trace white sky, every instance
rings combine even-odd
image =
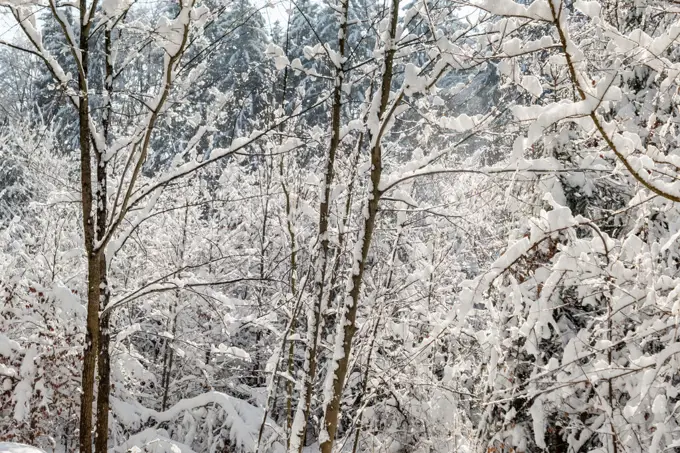
[[[293,7],[292,3],[288,0],[271,1],[267,2],[261,0],[253,2],[257,5],[265,5],[268,3],[270,6],[262,10],[262,13],[265,18],[267,25],[271,27],[277,20],[284,26],[289,16],[288,12],[289,8]]]
[[[5,40],[11,40],[14,30],[12,26],[16,23],[14,19],[8,12],[4,11],[0,13],[0,39]]]

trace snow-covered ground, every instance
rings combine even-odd
[[[44,451],[38,448],[23,444],[18,443],[14,443],[0,442],[0,453],[44,453]]]

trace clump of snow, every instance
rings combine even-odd
[[[601,11],[601,4],[597,1],[590,1],[578,0],[574,3],[574,7],[586,15],[592,18],[599,16]]]
[[[28,445],[19,443],[5,442],[0,442],[0,453],[46,453],[39,448]]]

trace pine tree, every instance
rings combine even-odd
[[[270,63],[264,53],[269,40],[263,15],[249,0],[238,0],[226,10],[206,32],[212,47],[208,73],[209,85],[222,93],[226,93],[233,99],[228,110],[228,115],[232,123],[224,126],[232,128],[227,133],[232,137],[241,136],[253,127],[253,122],[265,110],[268,93],[272,90],[267,73]]]

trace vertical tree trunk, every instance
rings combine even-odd
[[[87,309],[85,345],[83,359],[82,390],[80,414],[80,427],[79,440],[81,453],[90,453],[92,449],[92,436],[94,391],[99,340],[99,315],[101,272],[99,256],[95,248],[95,223],[93,209],[93,189],[92,184],[91,151],[89,117],[88,76],[88,64],[90,17],[88,15],[88,4],[86,0],[80,0],[80,25],[79,54],[75,57],[80,59],[78,75],[78,83],[80,92],[78,108],[79,112],[79,133],[82,209],[85,247],[87,255],[88,273]]]
[[[377,332],[381,324],[383,315],[383,308],[378,305],[378,316],[373,329],[367,356],[364,374],[357,400],[355,404],[360,408],[360,413],[356,421],[354,441],[352,449],[352,453],[357,453],[362,428],[363,414],[363,409],[362,407],[363,399],[368,389],[368,385],[372,363],[372,356],[377,336]],[[385,282],[384,287],[387,292],[391,288],[394,271],[394,263],[398,250],[406,217],[405,215],[400,221],[397,217],[397,235],[394,242],[390,258],[388,262],[388,273]]]
[[[102,313],[100,320],[100,333],[98,353],[98,378],[95,444],[95,453],[107,453],[108,447],[108,433],[110,382],[110,312],[103,312],[110,298],[107,274],[107,261],[104,251],[99,251],[100,281],[101,294],[99,308]],[[106,233],[108,213],[107,208],[107,165],[103,155],[104,150],[97,149],[95,152],[97,168],[97,185],[96,189],[97,199],[96,213],[97,217],[97,227],[96,236],[98,242],[102,240]],[[105,75],[104,88],[106,99],[103,121],[103,128],[104,142],[108,142],[110,119],[112,104],[113,78],[113,63],[111,59],[111,28],[107,27],[104,33],[105,43]]]
[[[287,223],[287,227],[290,243],[291,252],[290,255],[290,286],[293,299],[297,298],[297,248],[295,234],[295,229],[292,218],[292,208],[290,196],[287,186],[284,181],[283,166],[283,157],[281,157],[279,169],[280,173],[282,190],[284,192]],[[292,429],[293,417],[293,384],[291,380],[286,380],[286,430],[287,438],[286,447],[290,448],[290,433]],[[287,364],[286,369],[289,377],[293,375],[294,367],[295,343],[291,340],[289,343]],[[290,335],[294,334],[296,330],[296,307],[293,307],[290,331]],[[284,83],[284,94],[285,92],[285,81]]]
[[[98,257],[93,253],[88,253],[88,296],[86,330],[85,346],[83,360],[82,389],[80,415],[80,453],[90,453],[92,449],[92,435],[94,392],[99,336],[99,327],[100,269]]]
[[[341,398],[348,369],[352,341],[356,330],[356,317],[364,272],[374,230],[381,193],[379,188],[382,171],[382,162],[381,141],[384,127],[377,130],[370,130],[371,157],[370,192],[368,203],[368,213],[363,224],[363,233],[358,240],[362,242],[360,252],[354,256],[352,265],[353,271],[348,294],[342,315],[337,322],[336,344],[333,359],[328,372],[333,373],[331,387],[330,401],[325,401],[324,427],[325,433],[321,436],[321,453],[331,453],[338,425]],[[386,45],[386,53],[381,83],[380,103],[376,112],[372,112],[379,124],[384,124],[391,86],[394,55],[396,50],[394,40],[398,20],[399,0],[392,0],[390,32]]]
[[[372,355],[377,335],[377,331],[381,323],[382,315],[379,315],[374,327],[365,366],[366,366],[358,397],[356,403],[361,409],[362,400],[368,389],[368,383],[370,375]],[[363,409],[359,415],[356,422],[355,433],[352,450],[352,453],[357,453],[362,426],[363,416]]]
[[[172,313],[173,317],[172,318],[171,339],[166,340],[166,345],[162,379],[163,393],[161,405],[161,411],[165,411],[168,406],[169,388],[174,358],[174,352],[171,346],[176,334],[177,318],[177,301],[179,298],[179,292],[175,292],[176,299]]]
[[[175,291],[175,298],[173,306],[171,310],[170,326],[171,338],[166,340],[165,345],[162,380],[162,387],[163,393],[161,405],[161,411],[165,411],[168,407],[169,389],[174,358],[174,351],[171,345],[175,341],[177,330],[177,325],[178,309],[180,297],[179,291]],[[179,255],[178,264],[180,268],[184,265],[184,259],[188,230],[188,223],[189,203],[187,198],[185,205],[183,221],[182,238],[178,252]],[[180,277],[177,273],[175,277]]]
[[[110,312],[104,312],[100,321],[100,336],[99,345],[98,368],[97,413],[96,419],[95,448],[95,453],[106,453],[108,449],[108,430],[109,408],[110,380],[110,353],[109,349],[110,341]],[[102,305],[105,305],[104,301],[108,301],[108,296],[103,294],[102,297]],[[102,268],[105,268],[105,264],[102,264]],[[102,263],[106,260],[101,259]]]
[[[348,14],[349,4],[348,0],[341,0],[339,9],[340,23],[340,31],[338,41],[340,67],[336,67],[336,73],[331,116],[331,136],[321,197],[318,234],[320,249],[315,263],[316,267],[314,276],[316,295],[315,305],[312,309],[312,315],[308,317],[308,326],[306,360],[306,374],[303,380],[303,389],[293,423],[289,446],[291,453],[301,453],[305,442],[306,426],[310,413],[313,388],[317,367],[317,358],[318,342],[325,291],[324,284],[326,277],[329,246],[328,227],[329,219],[331,186],[333,182],[335,160],[341,139],[340,131],[342,99],[342,86],[345,74],[342,60],[344,59],[348,26]]]
[[[280,156],[278,168],[281,187],[284,194],[287,231],[290,242],[290,275],[289,279],[291,292],[294,301],[297,296],[297,249],[294,224],[292,217],[292,207],[290,194],[284,178],[284,156]],[[258,435],[256,453],[259,452],[270,407],[274,404],[276,394],[281,378],[278,374],[279,359],[276,364],[268,390],[268,398]],[[290,443],[293,418],[292,404],[293,400],[293,383],[286,378],[286,423],[285,427],[286,443],[286,448],[290,448]],[[297,313],[302,304],[299,298],[292,308],[289,324],[283,336],[280,353],[283,354],[288,338],[295,333]],[[289,341],[287,364],[286,369],[289,376],[293,375],[295,345],[293,341]],[[281,109],[285,108],[288,74],[288,68],[286,67],[283,74],[280,104]],[[285,54],[288,55],[290,23],[286,29]],[[282,133],[285,129],[283,122],[279,128]]]

